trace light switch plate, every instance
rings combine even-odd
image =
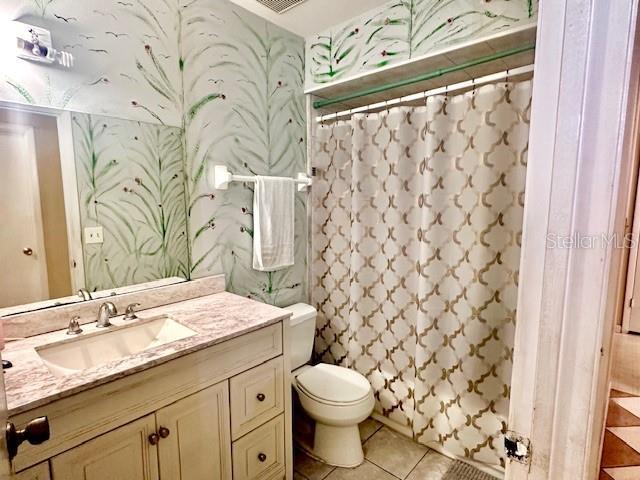
[[[103,227],[101,226],[96,226],[94,227],[88,227],[84,228],[84,236],[85,244],[101,244],[104,242]]]

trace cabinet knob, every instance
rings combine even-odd
[[[33,254],[33,249],[29,247],[24,247],[22,251],[24,255],[28,256],[32,256]]]
[[[263,453],[259,453],[258,456],[258,460],[261,462],[265,462],[267,459],[267,455]]]
[[[266,398],[265,394],[261,393],[258,393],[256,397],[259,402],[263,402]]]
[[[156,433],[151,433],[148,438],[151,445],[157,445],[160,439],[159,435]]]
[[[159,431],[158,432],[160,437],[164,439],[168,437],[170,435],[170,431],[168,428],[164,427],[160,427]]]

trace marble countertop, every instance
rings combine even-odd
[[[208,347],[276,323],[289,317],[288,311],[226,292],[215,294],[137,312],[141,320],[166,315],[195,331],[196,335],[152,348],[130,356],[62,377],[54,376],[36,352],[35,348],[70,338],[65,330],[44,334],[9,343],[2,353],[2,358],[13,362],[13,367],[6,370],[4,375],[9,417],[59,399],[155,366],[176,358]],[[111,320],[114,325],[133,325],[135,321],[124,321],[120,316]],[[97,331],[95,325],[83,325],[83,335]]]

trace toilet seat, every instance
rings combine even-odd
[[[365,377],[356,371],[343,367],[321,363],[305,370],[296,377],[296,386],[306,395],[312,399],[325,405],[344,406],[351,406],[368,400],[371,394],[371,386]]]

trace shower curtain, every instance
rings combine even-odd
[[[316,126],[313,165],[317,170],[313,191],[312,301],[319,311],[315,349],[317,360],[353,368],[368,377],[376,394],[376,411],[412,433],[417,442],[438,447],[449,454],[495,466],[504,466],[500,437],[507,425],[516,307],[531,94],[531,81],[492,84],[458,96],[429,96],[424,107],[398,107],[381,113],[354,115],[351,120]]]

